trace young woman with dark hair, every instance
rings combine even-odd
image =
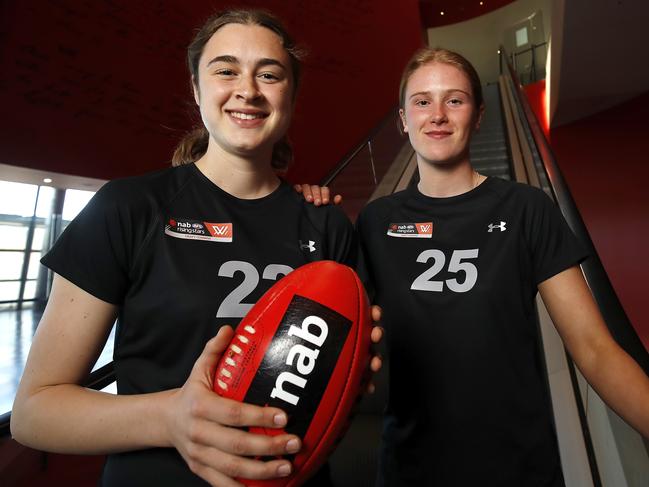
[[[282,428],[288,419],[281,409],[238,403],[212,393],[212,372],[234,332],[228,325],[235,325],[271,285],[294,268],[314,260],[329,259],[354,265],[355,253],[353,227],[339,209],[310,206],[276,175],[291,159],[285,136],[291,120],[299,78],[299,51],[277,19],[263,11],[233,10],[215,15],[201,29],[187,51],[192,88],[204,124],[181,143],[174,156],[174,167],[153,174],[108,182],[66,230],[42,262],[55,272],[52,293],[34,339],[12,413],[12,434],[21,443],[41,450],[83,454],[109,454],[101,482],[106,486],[149,485],[241,485],[232,478],[265,479],[290,475],[292,466],[282,455],[298,452],[301,440],[293,435],[264,436],[248,433],[243,426]],[[95,362],[117,317],[114,357],[118,396],[85,389],[79,385]]]

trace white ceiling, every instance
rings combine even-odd
[[[45,185],[65,189],[73,189],[89,191],[97,191],[106,181],[104,180],[77,176],[33,169],[0,163],[0,180],[39,185]],[[51,183],[44,183],[45,178],[52,179]]]

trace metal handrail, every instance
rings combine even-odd
[[[344,170],[360,151],[369,146],[371,151],[371,142],[379,132],[381,132],[393,119],[392,114],[397,113],[398,107],[396,106],[392,106],[378,125],[376,125],[362,141],[346,155],[343,158],[340,163],[323,178],[319,183],[322,186],[328,186],[337,177],[340,172]]]
[[[537,168],[544,173],[549,184],[544,185],[544,189],[553,196],[573,232],[579,237],[589,253],[589,258],[580,265],[610,333],[616,341],[637,363],[649,376],[649,354],[632,326],[606,273],[581,216],[565,182],[549,144],[531,108],[515,70],[508,62],[505,50],[501,47],[501,72],[504,73],[503,64],[507,65],[511,90],[521,113],[526,121],[527,139],[534,144],[542,164]],[[571,380],[576,396],[580,419],[594,486],[607,485],[645,485],[644,480],[649,478],[649,442],[618,417],[586,382],[569,359],[568,366]]]
[[[538,44],[533,44],[528,48],[512,53],[508,58],[510,61],[510,63],[514,68],[515,71],[517,68],[517,57],[526,53],[531,52],[531,60],[530,71],[531,75],[530,77],[532,81],[537,81],[536,63],[536,52],[537,48],[543,47],[547,45],[547,42],[543,42]],[[501,64],[501,73],[502,71],[502,62]]]
[[[529,48],[514,52],[511,56],[510,59],[512,59],[516,56],[527,52],[532,51],[539,47],[541,47],[548,44],[545,41],[544,42],[537,44],[532,44]]]
[[[544,166],[552,192],[563,214],[571,229],[578,237],[584,245],[589,254],[589,258],[582,264],[582,269],[610,332],[618,344],[641,366],[645,373],[649,375],[649,355],[628,318],[613,287],[596,250],[583,220],[558,166],[552,150],[529,104],[517,75],[510,63],[505,63],[516,88],[515,92],[517,100],[524,112],[535,144]],[[507,59],[506,52],[501,46],[502,55]]]

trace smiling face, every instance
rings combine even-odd
[[[407,81],[403,106],[400,112],[404,130],[409,136],[410,141],[417,154],[418,161],[436,164],[456,164],[469,162],[469,145],[472,132],[478,128],[483,108],[476,106],[469,77],[461,70],[450,64],[433,62],[424,65],[415,70]]]
[[[294,81],[291,72],[289,55],[282,45],[280,37],[269,29],[256,25],[231,23],[219,28],[206,44],[200,59],[197,80],[193,79],[195,99],[200,108],[202,120],[210,135],[210,146],[230,154],[248,158],[264,157],[270,159],[273,146],[286,132],[290,123],[293,106]]]

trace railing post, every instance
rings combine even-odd
[[[371,169],[372,169],[373,180],[375,185],[379,184],[378,183],[377,179],[375,166],[374,161],[372,148],[372,144],[371,140],[367,140],[369,141],[367,142],[369,151]]]

